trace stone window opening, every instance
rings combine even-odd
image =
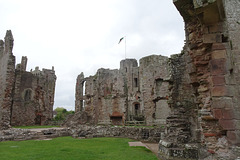
[[[139,115],[140,111],[140,104],[136,103],[134,106],[134,114],[135,116]]]
[[[85,94],[86,90],[85,92],[86,81],[85,80],[82,84],[83,93],[83,97],[86,93]]]
[[[86,94],[86,82],[85,80],[82,84],[83,94],[84,97]],[[82,108],[85,108],[85,99],[83,99],[82,102]]]
[[[159,95],[160,95],[162,83],[163,83],[163,79],[160,78],[155,80],[156,85],[156,89],[154,90],[156,90],[156,94]]]
[[[25,102],[26,101],[30,101],[32,96],[32,91],[30,89],[26,89],[28,90],[25,90],[24,97]]]
[[[138,87],[138,78],[134,78],[134,87]]]

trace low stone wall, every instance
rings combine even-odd
[[[3,141],[19,141],[24,140],[41,139],[52,138],[66,136],[71,136],[71,131],[67,128],[57,128],[51,129],[53,128],[47,129],[39,129],[41,130],[33,129],[34,130],[28,129],[22,129],[10,128],[12,129],[4,130],[0,131],[0,142]]]
[[[152,142],[159,142],[161,135],[164,131],[164,129],[162,128],[149,128],[145,127],[141,128],[130,127],[102,126],[92,126],[82,125],[71,129],[72,135],[72,136],[76,138],[79,137],[91,138],[94,137],[120,137],[129,138],[137,140]]]
[[[42,139],[59,137],[66,136],[73,136],[74,138],[78,138],[82,137],[86,138],[101,137],[121,137],[134,139],[143,141],[152,142],[159,142],[163,129],[161,128],[143,128],[125,127],[103,126],[94,126],[83,125],[73,128],[60,128],[38,129],[19,129],[13,128],[6,130],[4,130],[0,131],[0,142],[3,141],[18,141],[23,140]]]

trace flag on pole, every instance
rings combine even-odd
[[[122,38],[120,38],[118,45],[124,38],[123,36]]]

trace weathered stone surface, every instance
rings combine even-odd
[[[233,141],[239,142],[239,137],[238,133],[239,129],[239,101],[240,103],[239,88],[239,58],[240,48],[239,50],[240,36],[239,32],[240,26],[235,24],[240,21],[239,15],[240,11],[240,4],[238,0],[228,1],[222,1],[174,0],[174,3],[185,21],[186,43],[183,54],[191,57],[186,66],[195,69],[186,69],[190,77],[191,83],[195,91],[194,95],[195,99],[191,102],[198,105],[198,108],[190,108],[192,115],[189,116],[190,133],[194,135],[196,129],[203,132],[196,132],[196,139],[192,138],[192,142],[198,142],[207,148],[199,148],[198,156],[201,159],[207,158],[214,159],[235,159],[238,157],[234,151],[228,148],[228,144],[233,144]],[[169,118],[174,120],[167,121],[167,129],[173,136],[166,136],[165,140],[170,143],[175,144],[175,148],[184,148],[181,141],[177,141],[182,133],[176,131],[183,129],[182,126],[176,121],[186,113],[186,109],[182,111],[182,108],[176,108]],[[168,159],[174,159],[175,155],[168,156],[172,151],[161,146],[159,151],[166,154],[160,157]],[[220,144],[221,136],[227,137],[229,143],[225,145]],[[179,99],[177,103],[173,102],[177,107],[181,106],[183,99]],[[204,114],[194,115],[196,109],[200,114],[204,109]],[[182,158],[181,154],[175,156]],[[194,124],[197,126],[194,131]],[[187,98],[190,99],[191,95]],[[181,153],[177,151],[175,153]],[[226,131],[228,132],[226,136]]]
[[[238,131],[228,131],[227,134],[228,140],[229,140],[231,144],[235,145],[239,145],[240,143],[240,130],[236,130]]]
[[[5,42],[1,41],[0,48],[0,96],[0,129],[6,129],[10,127],[10,122],[11,108],[13,97],[12,97],[15,79],[15,57],[14,57],[12,52],[13,46],[13,38],[12,34],[10,30],[8,30],[5,37]]]
[[[16,74],[15,87],[13,99],[11,119],[11,125],[15,126],[36,125],[47,125],[53,117],[53,109],[55,89],[55,85],[56,77],[54,69],[51,70],[47,69],[40,70],[37,66],[34,71],[28,72],[23,68],[26,68],[26,63],[22,63],[19,71],[17,68],[15,72]],[[23,62],[26,58],[22,59]]]
[[[212,82],[213,86],[221,85],[225,85],[226,84],[225,79],[225,77],[221,75],[219,76],[212,76]]]
[[[54,69],[51,70],[43,69],[43,71],[38,70],[38,68],[32,72],[26,72],[27,61],[27,57],[22,57],[21,64],[18,64],[15,70],[15,58],[12,53],[13,45],[13,37],[11,31],[7,31],[5,38],[5,42],[0,40],[0,90],[0,129],[6,129],[10,127],[10,122],[12,126],[13,125],[24,125],[47,124],[47,120],[48,121],[52,119],[52,113],[54,100],[55,84],[56,78]]]
[[[234,120],[227,120],[223,119],[225,120],[219,120],[219,123],[223,129],[228,130],[235,130],[237,126],[236,125],[236,121]]]
[[[212,88],[211,91],[211,95],[214,97],[220,97],[227,96],[228,95],[228,91],[226,86],[216,86]]]
[[[76,90],[76,102],[75,107],[77,111],[84,112],[90,117],[88,123],[95,124],[107,124],[111,123],[115,125],[121,125],[129,123],[140,123],[150,125],[165,124],[167,115],[168,117],[170,110],[167,102],[169,94],[170,67],[168,58],[166,57],[155,55],[145,57],[140,60],[140,67],[135,59],[127,59],[120,61],[120,70],[99,69],[96,74],[96,75],[84,78],[83,73],[80,74],[77,79]],[[85,92],[84,94],[83,87],[85,84]]]
[[[226,51],[227,50],[216,50],[212,52],[211,51],[212,59],[226,59],[227,58]]]
[[[159,142],[161,135],[161,134],[164,130],[161,128],[148,128],[150,127],[143,128],[127,127],[107,126],[97,126],[81,125],[76,126],[78,127],[70,128],[72,136],[76,138],[81,137],[89,138],[98,137],[125,137],[143,141],[155,142]]]
[[[221,43],[222,42],[221,35],[219,34],[204,34],[203,39],[203,43]]]
[[[227,72],[226,63],[226,59],[213,59],[215,60],[211,60],[210,65],[211,63],[210,67],[211,66],[210,68],[212,76],[213,75],[225,75]]]
[[[212,107],[213,109],[218,108],[232,108],[233,106],[233,102],[232,98],[228,97],[221,97],[219,98],[213,98],[212,105]]]
[[[7,130],[4,130],[0,131],[0,142],[3,141],[16,141],[31,140],[35,139],[40,140],[44,139],[53,138],[64,136],[71,136],[72,134],[71,130],[68,128],[59,128],[41,129],[21,129],[11,128]]]

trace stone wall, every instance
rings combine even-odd
[[[239,35],[239,10],[240,2],[236,0],[232,1],[212,0],[201,1],[193,0],[174,0],[174,3],[185,21],[186,43],[182,54],[187,57],[186,66],[186,70],[190,79],[189,83],[192,89],[194,98],[188,97],[192,106],[189,110],[192,114],[184,121],[188,121],[190,132],[185,130],[176,122],[176,118],[183,117],[188,109],[185,105],[179,106],[177,105],[184,102],[183,98],[180,103],[173,102],[173,105],[177,106],[169,118],[167,122],[167,135],[164,139],[160,141],[160,156],[164,158],[172,158],[176,157],[181,158],[220,159],[235,159],[239,155],[234,150],[234,145],[239,145],[239,121],[240,115],[238,114],[239,110],[239,95],[238,68],[239,42],[240,42]],[[195,153],[194,155],[186,152],[192,144],[191,151]],[[186,132],[185,141],[181,141],[181,135]],[[168,137],[175,132],[175,138]],[[183,78],[184,82],[187,79]]]
[[[160,125],[161,124],[165,124],[166,122],[166,118],[169,114],[170,110],[170,108],[168,104],[168,100],[170,96],[169,87],[169,83],[171,78],[170,71],[171,73],[170,66],[170,62],[168,58],[163,56],[160,56],[154,55],[152,56],[145,57],[141,59],[140,60],[139,73],[140,93],[141,91],[142,104],[144,111],[146,120],[148,125],[156,124]]]
[[[6,130],[4,130],[0,131],[0,142],[3,141],[12,141],[31,140],[36,139],[41,140],[65,136],[71,136],[75,138],[83,138],[104,137],[118,137],[129,138],[137,140],[139,140],[147,142],[158,142],[161,136],[162,131],[163,133],[163,128],[145,128],[123,127],[101,126],[95,126],[81,125],[76,128],[59,128],[37,129],[19,129],[13,128]]]
[[[15,126],[36,125],[46,125],[51,120],[53,116],[52,114],[54,101],[55,85],[56,78],[54,69],[50,70],[44,68],[41,72],[37,66],[34,71],[28,72],[22,68],[26,68],[26,63],[22,63],[19,68],[16,69],[16,77],[14,95],[13,99],[12,112],[11,121],[11,125]],[[23,57],[22,62],[26,61],[26,57]]]
[[[25,129],[9,128],[11,129],[4,130],[0,130],[0,142],[3,141],[15,141],[32,140],[42,140],[46,139],[59,137],[66,136],[71,136],[72,134],[71,130],[68,128],[57,128],[39,129]]]
[[[158,125],[166,123],[166,118],[169,114],[170,110],[167,101],[169,97],[169,92],[170,70],[169,59],[166,57],[155,55],[145,57],[140,60],[140,67],[135,59],[127,59],[120,61],[120,70],[99,69],[95,75],[85,78],[82,72],[77,78],[76,91],[76,96],[75,109],[80,112],[85,112],[89,118],[91,124],[104,124],[125,125],[129,123],[138,123],[144,125]],[[83,89],[85,86],[85,94]]]
[[[12,34],[10,30],[8,30],[5,37],[5,41],[1,40],[0,41],[0,129],[6,129],[10,127],[10,119],[12,102],[12,98],[15,79],[15,57],[14,57],[12,52],[13,46],[13,38]]]
[[[225,85],[227,93],[225,92],[223,97],[216,97],[214,102],[215,110],[213,110],[214,116],[218,119],[221,126],[224,130],[227,130],[227,137],[229,141],[233,144],[240,145],[240,93],[239,95],[240,87],[240,74],[239,76],[240,68],[240,27],[240,3],[238,0],[234,0],[230,2],[226,0],[224,0],[223,3],[226,15],[226,19],[224,23],[226,30],[224,30],[224,34],[225,40],[221,49],[218,46],[218,55],[223,55],[220,57],[218,56],[219,60],[221,57],[226,63],[226,68],[227,72],[223,75],[222,82],[223,87]],[[221,102],[222,99],[224,105],[219,106],[219,101]],[[219,99],[216,98],[221,98]]]
[[[13,125],[15,126],[20,125],[33,125],[37,124],[40,125],[47,124],[48,121],[52,119],[53,106],[54,100],[55,85],[56,77],[54,69],[50,70],[44,68],[41,72],[37,67],[34,71],[28,72],[26,71],[27,61],[27,57],[22,57],[21,64],[18,64],[15,70],[15,58],[12,53],[13,45],[13,37],[11,31],[7,31],[5,38],[5,42],[0,40],[0,101],[0,129],[6,129]]]
[[[72,128],[70,128],[72,136],[76,138],[84,138],[103,137],[118,137],[129,138],[133,139],[138,140],[149,142],[158,142],[160,139],[161,135],[164,130],[163,128],[149,128],[145,127],[141,128],[130,127],[126,127],[106,126],[96,126],[82,125],[78,125],[78,127]]]

